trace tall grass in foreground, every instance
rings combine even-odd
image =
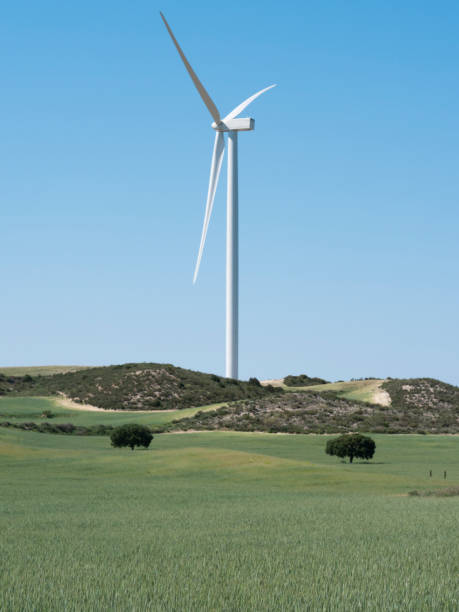
[[[450,461],[449,471],[457,477],[458,438],[377,436],[376,465],[342,465],[323,453],[323,437],[228,434],[165,435],[155,438],[149,451],[110,450],[108,439],[70,438],[0,430],[1,492],[0,531],[2,535],[0,593],[2,611],[77,610],[370,610],[457,611],[458,533],[458,499],[416,498],[399,495],[413,488],[439,486],[441,481],[424,480],[424,464]]]

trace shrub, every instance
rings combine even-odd
[[[138,447],[142,446],[148,448],[153,438],[153,436],[149,428],[143,425],[135,424],[127,424],[115,428],[111,435],[111,443],[113,447],[121,448],[122,447],[129,447],[132,451],[136,446]]]
[[[296,376],[292,375],[289,375],[284,378],[284,384],[288,386],[310,386],[314,385],[325,384],[329,382],[320,378],[314,377],[310,377],[305,374],[301,374]]]
[[[61,432],[66,434],[70,434],[73,433],[76,428],[76,426],[71,423],[65,423],[63,424],[59,424],[55,426],[57,430]]]

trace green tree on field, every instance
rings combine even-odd
[[[143,425],[135,424],[127,424],[115,428],[111,435],[111,443],[113,447],[130,447],[132,451],[136,447],[142,446],[148,448],[153,438],[153,436],[149,428]]]
[[[376,445],[373,439],[367,436],[360,434],[345,434],[335,438],[331,439],[327,441],[326,448],[325,450],[327,454],[337,456],[341,458],[349,457],[349,463],[353,462],[354,457],[368,460],[372,458],[375,451]]]

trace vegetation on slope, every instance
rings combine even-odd
[[[439,406],[434,410],[428,410],[415,404],[402,407],[380,405],[354,401],[338,397],[334,393],[292,392],[287,394],[232,403],[214,411],[200,412],[189,418],[174,421],[172,427],[176,430],[206,430],[223,429],[241,431],[256,431],[298,433],[334,433],[357,432],[396,433],[459,433],[459,406],[453,412],[449,406]]]
[[[70,373],[33,377],[29,375],[22,377],[0,375],[0,395],[5,395],[0,403],[0,419],[14,427],[21,420],[21,427],[32,429],[32,420],[41,420],[43,408],[33,396],[69,397],[77,402],[96,405],[106,409],[122,409],[129,420],[137,419],[132,410],[160,410],[173,409],[177,411],[165,413],[171,418],[157,420],[153,412],[151,417],[140,417],[139,422],[153,426],[156,430],[169,429],[168,422],[174,420],[174,429],[232,429],[238,431],[257,431],[305,433],[385,432],[390,433],[457,433],[459,429],[459,388],[433,379],[367,380],[323,384],[298,388],[289,387],[287,393],[269,386],[261,386],[256,379],[243,382],[160,364],[126,364],[121,366],[88,369]],[[100,424],[112,425],[112,419],[107,420],[101,413],[82,413],[60,406],[52,425],[37,423],[35,431],[63,433],[85,433],[83,428],[70,432],[69,424],[86,426],[94,424],[94,432],[103,433]],[[19,396],[28,396],[28,401],[34,401],[37,408],[23,409],[22,405],[11,411],[4,402],[19,401]],[[388,398],[387,406],[363,399],[375,398],[382,393]],[[217,403],[215,410],[205,413],[196,407]],[[65,425],[68,430],[64,432],[54,426],[59,423]],[[113,415],[113,423],[120,424],[126,422]]]
[[[379,379],[368,378],[358,380],[342,381],[300,388],[309,392],[333,392],[338,397],[346,399],[393,406],[399,409],[411,410],[417,407],[427,410],[441,410],[443,416],[448,416],[455,418],[459,404],[459,388],[441,381],[429,378],[403,379]],[[300,389],[290,388],[289,391],[299,391]]]
[[[19,377],[0,375],[0,395],[7,394],[26,396],[53,396],[64,395],[76,402],[89,404],[106,409],[137,410],[166,409],[179,409],[226,401],[268,396],[274,393],[282,393],[282,389],[276,389],[272,387],[262,387],[256,379],[244,382],[176,367],[170,364],[132,363],[105,367],[96,367],[79,371],[52,375],[33,377],[29,375]]]
[[[389,393],[392,405],[405,410],[411,410],[416,407],[426,412],[431,412],[435,413],[440,411],[447,422],[453,423],[457,420],[459,408],[459,387],[448,384],[441,381],[429,378],[418,378],[416,379],[391,379],[384,382],[382,388]]]

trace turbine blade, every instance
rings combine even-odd
[[[276,84],[274,84],[268,87],[267,87],[262,90],[251,96],[239,105],[228,114],[223,120],[224,123],[227,120],[232,119],[236,117],[253,101],[262,94],[272,88],[276,86]]]
[[[193,284],[196,282],[204,247],[208,227],[212,211],[215,195],[220,173],[224,152],[225,144],[223,132],[218,131],[216,134],[212,158],[209,183],[206,207],[199,250],[193,280]]]
[[[175,37],[171,29],[162,12],[160,12],[161,17],[179,54],[195,86],[213,118],[216,123],[219,123],[221,118],[218,110],[216,106],[189,63]]]

